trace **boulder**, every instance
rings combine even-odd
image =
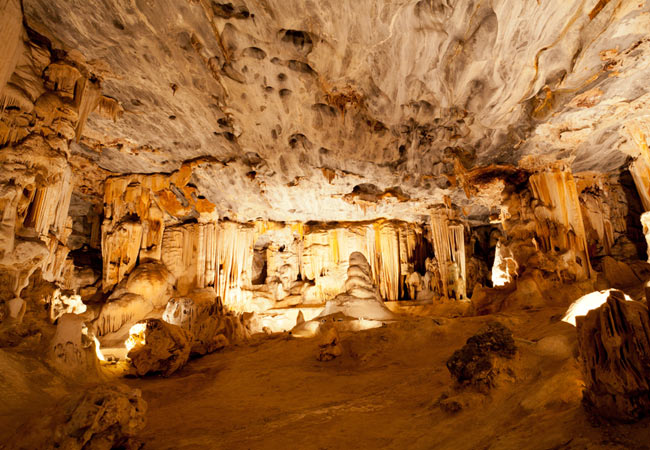
[[[616,260],[609,256],[605,256],[602,261],[602,269],[604,278],[607,280],[611,287],[618,288],[622,288],[636,285],[640,283],[641,281],[630,267],[626,263]]]
[[[583,402],[587,410],[603,418],[624,421],[634,421],[650,414],[650,319],[648,308],[640,302],[624,300],[620,295],[611,294],[603,305],[587,313],[586,317],[578,317],[577,322],[578,341],[585,383]]]
[[[324,330],[323,329],[319,345],[319,353],[317,357],[318,361],[329,361],[337,357],[342,355],[342,349],[338,333],[335,327],[331,326]]]
[[[154,319],[148,319],[143,333],[144,337],[143,341],[137,342],[127,355],[130,360],[135,374],[141,376],[151,373],[160,373],[164,376],[169,376],[184,366],[189,359],[192,345],[192,334],[176,325],[170,324],[162,320]]]
[[[495,361],[499,358],[508,359],[513,358],[517,351],[511,331],[499,322],[492,322],[482,329],[475,335],[469,338],[461,349],[455,351],[446,364],[449,371],[458,384],[464,386],[472,386],[484,391],[494,386],[496,376],[500,370],[500,364]]]
[[[170,324],[177,325],[191,334],[191,355],[204,355],[220,349],[233,342],[244,341],[248,339],[250,334],[242,316],[224,312],[220,299],[216,297],[214,290],[205,289],[192,292],[187,297],[175,298],[170,300],[163,315],[163,320]]]
[[[44,411],[36,418],[18,427],[16,434],[6,443],[4,448],[19,449],[63,449],[70,450],[93,449],[134,448],[129,443],[133,436],[145,426],[147,405],[141,396],[141,392],[121,384],[101,384],[73,396],[51,411]]]

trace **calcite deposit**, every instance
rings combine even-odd
[[[581,355],[586,380],[585,393],[585,402],[590,410],[606,418],[627,421],[633,421],[650,414],[650,389],[648,373],[650,366],[650,317],[647,306],[638,302],[625,300],[622,293],[616,291],[609,294],[603,305],[591,311],[577,323]]]
[[[11,435],[18,448],[41,445],[15,435],[16,426],[50,410],[54,445],[83,448],[138,447],[137,433],[155,447],[288,448],[308,438],[305,448],[348,448],[329,430],[340,429],[358,437],[359,448],[588,448],[598,445],[639,446],[647,412],[647,297],[650,293],[650,84],[650,2],[643,0],[492,1],[428,0],[197,0],[121,1],[0,0],[0,373],[8,400],[0,409],[0,442]],[[110,407],[115,419],[59,425],[55,405],[70,396],[83,417],[92,398]],[[114,395],[101,390],[128,375],[154,404],[154,421],[144,429],[140,395],[119,387]],[[587,428],[585,411],[606,420],[642,421],[638,429],[617,424],[606,438]],[[179,431],[168,425],[179,415],[193,425]],[[100,385],[97,396],[79,397],[91,385]],[[398,427],[400,410],[415,422]],[[163,374],[167,380],[151,384],[152,374]],[[510,415],[523,410],[532,422]],[[506,373],[509,383],[494,381]]]

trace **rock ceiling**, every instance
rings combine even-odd
[[[244,221],[260,218],[284,221],[333,220],[362,220],[382,217],[418,220],[436,203],[454,201],[469,216],[486,215],[491,202],[466,197],[468,173],[489,165],[535,165],[559,159],[577,171],[618,169],[644,148],[650,100],[648,77],[650,58],[650,6],[643,0],[509,0],[474,1],[466,0],[258,0],[190,0],[80,0],[70,1],[22,0],[26,26],[50,40],[52,50],[62,49],[85,64],[101,82],[103,94],[117,100],[124,112],[117,121],[91,114],[79,143],[72,146],[75,155],[93,162],[76,176],[92,178],[92,167],[101,174],[171,172],[193,159],[192,185],[217,206],[220,216]]]

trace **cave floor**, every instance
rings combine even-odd
[[[576,335],[574,327],[559,321],[566,308],[546,308],[492,316],[456,318],[402,316],[387,327],[353,333],[340,333],[345,354],[329,362],[317,362],[318,340],[289,338],[281,334],[195,360],[169,378],[154,377],[126,379],[126,383],[141,390],[149,406],[147,427],[137,436],[145,443],[145,449],[287,449],[407,448],[426,449],[489,449],[646,448],[650,440],[649,420],[632,425],[592,425],[580,404],[582,384],[576,353]],[[498,385],[487,395],[466,391],[454,391],[445,362],[472,335],[488,322],[496,319],[512,329],[519,349],[517,357],[509,362],[498,379]],[[442,411],[438,402],[443,394],[456,398],[463,407],[458,413]]]

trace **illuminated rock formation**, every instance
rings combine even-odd
[[[74,378],[97,369],[97,341],[106,351],[110,372],[119,371],[128,346],[135,374],[173,374],[194,355],[202,355],[251,339],[265,346],[300,345],[287,337],[323,335],[322,360],[341,356],[339,333],[383,327],[365,334],[368,343],[396,341],[413,324],[443,346],[485,318],[454,319],[464,315],[502,314],[504,322],[519,328],[520,309],[534,317],[530,340],[569,326],[550,318],[573,302],[565,320],[572,322],[599,303],[606,288],[620,288],[637,299],[650,278],[650,265],[638,260],[650,248],[650,83],[650,2],[626,0],[513,1],[387,0],[264,0],[118,1],[0,0],[0,347],[0,365],[29,353],[48,361],[61,377],[69,366]],[[457,381],[491,386],[497,362],[483,340],[506,340],[504,354],[512,355],[509,331],[495,326],[450,360],[448,367]],[[349,348],[349,357],[319,369],[377,367],[374,352]],[[129,446],[113,435],[57,445],[98,447]],[[601,399],[600,380],[591,380],[595,409],[605,407]],[[473,447],[517,445],[492,438]],[[471,402],[449,400],[448,406],[472,410]],[[629,400],[633,382],[613,395]],[[545,361],[538,377],[553,380]],[[438,446],[412,439],[423,447],[457,448],[451,444]],[[519,403],[532,411],[535,395]],[[432,316],[425,327],[414,315]],[[241,395],[256,391],[248,384]],[[426,342],[410,334],[410,342]]]
[[[93,335],[89,331],[84,322],[84,319],[77,315],[68,313],[63,315],[58,321],[56,332],[50,345],[51,358],[57,369],[69,375],[74,374],[80,375],[91,373],[97,368],[98,364],[96,344]]]
[[[612,294],[618,298],[622,298],[627,301],[633,300],[629,296],[622,292],[614,289],[608,289],[610,290],[596,291],[581,297],[570,305],[566,313],[561,320],[576,326],[577,324],[577,316],[586,316],[591,310],[595,310],[605,303]]]
[[[95,333],[102,342],[123,342],[127,335],[130,328],[137,322],[150,317],[160,317],[172,295],[174,282],[174,277],[162,264],[155,262],[149,262],[140,265],[115,289],[102,306],[98,316],[94,322]]]
[[[446,297],[450,297],[453,295],[457,299],[464,299],[466,296],[466,283],[467,279],[466,270],[466,260],[464,230],[463,224],[455,222],[450,218],[451,212],[443,209],[437,211],[431,215],[431,234],[441,280],[442,288],[442,294]]]
[[[170,299],[162,319],[168,323],[179,326],[191,334],[191,355],[202,355],[213,352],[226,346],[232,344],[244,342],[249,338],[250,332],[244,321],[243,315],[238,315],[224,311],[224,307],[211,288],[191,292],[188,297]]]
[[[340,292],[341,283],[345,278],[347,259],[344,255],[357,251],[367,255],[371,270],[371,276],[378,284],[382,298],[396,300],[404,296],[404,281],[408,274],[408,267],[416,263],[416,250],[421,248],[423,241],[422,231],[420,227],[404,223],[379,221],[372,224],[343,224],[339,227],[311,226],[306,227],[303,247],[301,273],[304,280],[315,280],[316,288],[321,291],[321,298],[325,300],[331,298]]]
[[[381,321],[390,320],[394,318],[393,314],[384,306],[376,286],[372,283],[370,267],[364,255],[359,252],[353,252],[349,258],[349,265],[347,271],[347,278],[344,285],[344,292],[338,295],[333,299],[328,301],[320,317],[324,317],[339,312],[348,317],[363,319],[374,321]]]
[[[149,373],[160,373],[164,376],[169,376],[186,364],[190,356],[192,337],[190,333],[177,325],[173,325],[157,319],[147,319],[143,332],[143,342],[139,342],[129,350],[128,357],[136,375],[143,376]]]
[[[102,251],[104,267],[103,290],[107,292],[135,267],[138,258],[143,261],[161,259],[166,220],[171,223],[188,218],[211,218],[214,207],[203,199],[197,199],[192,188],[186,186],[192,174],[192,168],[186,165],[171,174],[136,175],[108,178],[105,183],[104,206],[104,222],[102,226]]]
[[[538,201],[538,205],[533,209],[536,221],[536,235],[542,250],[546,252],[560,253],[560,259],[562,266],[579,278],[589,278],[592,274],[585,230],[576,185],[573,177],[570,172],[555,169],[543,171],[532,175],[529,180],[533,197]]]
[[[586,318],[578,317],[577,322],[578,338],[586,387],[584,394],[586,408],[600,416],[612,419],[626,421],[638,420],[650,413],[650,337],[650,316],[646,305],[633,301],[626,301],[621,292],[612,291],[602,306],[587,313]]]

